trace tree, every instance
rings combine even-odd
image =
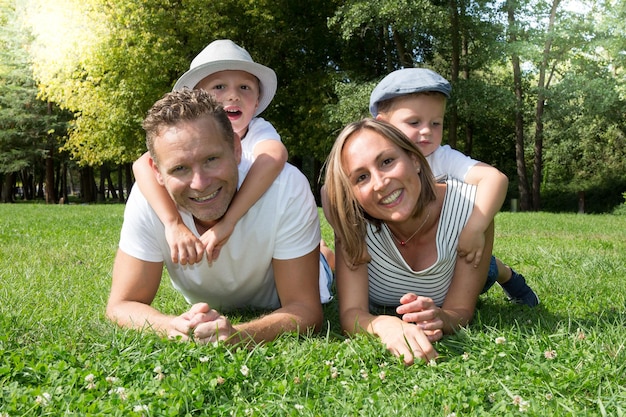
[[[0,15],[2,20],[0,38],[2,56],[0,70],[0,173],[4,174],[2,193],[2,202],[12,202],[15,183],[20,175],[25,198],[33,198],[33,193],[27,191],[35,187],[30,183],[36,177],[29,174],[45,161],[48,168],[46,175],[46,201],[52,203],[56,201],[56,189],[54,178],[55,151],[65,134],[67,117],[52,105],[37,99],[37,87],[33,79],[30,57],[27,53],[27,46],[30,41],[29,33],[24,31],[19,18],[21,11],[17,2],[3,1],[0,6]]]

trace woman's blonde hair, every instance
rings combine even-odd
[[[431,170],[425,158],[416,146],[399,130],[390,124],[382,121],[368,118],[348,124],[341,132],[337,138],[326,160],[325,189],[327,208],[326,212],[329,222],[333,226],[336,236],[341,242],[348,264],[353,266],[370,261],[370,257],[367,251],[366,243],[367,223],[372,223],[380,230],[381,220],[372,217],[362,209],[352,190],[352,185],[342,164],[342,152],[347,141],[355,134],[366,129],[376,132],[404,151],[407,155],[415,157],[422,169],[415,173],[420,177],[422,188],[413,215],[420,216],[428,204],[436,199],[434,178]]]

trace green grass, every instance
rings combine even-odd
[[[535,310],[508,304],[498,287],[481,297],[474,322],[465,330],[435,345],[441,356],[437,363],[405,367],[385,350],[378,341],[365,335],[346,340],[338,328],[336,300],[325,308],[327,322],[320,334],[302,337],[289,334],[251,350],[171,342],[152,334],[120,329],[105,320],[104,311],[110,283],[110,275],[123,215],[122,205],[83,206],[0,205],[0,416],[55,415],[183,416],[187,415],[422,416],[510,415],[555,416],[620,416],[626,413],[626,216],[531,213],[500,213],[497,218],[495,254],[525,275],[540,295],[543,305]],[[185,301],[174,292],[166,278],[154,306],[172,314],[186,309]],[[323,237],[332,243],[332,232],[324,222]]]

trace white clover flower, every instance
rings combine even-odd
[[[380,379],[384,381],[386,379],[386,375],[385,371],[381,371],[378,376],[379,376]]]
[[[514,395],[512,398],[512,404],[518,406],[520,412],[524,412],[528,410],[529,402],[524,400],[523,399],[522,397],[518,395]]]
[[[146,411],[145,412],[149,411],[148,410],[148,406],[146,405],[135,405],[133,409],[133,411],[138,413]]]
[[[95,379],[95,375],[90,373],[86,376],[85,377],[85,381],[88,382],[93,382]]]
[[[303,410],[304,408],[304,406],[300,404],[296,404],[295,403],[294,408],[298,410]]]
[[[111,376],[109,376],[105,378],[106,381],[111,384],[116,384],[119,380],[119,378]]]
[[[36,396],[35,401],[36,403],[41,405],[43,406],[47,406],[50,402],[52,398],[51,394],[47,392],[45,392],[40,395]]]
[[[336,379],[338,376],[338,369],[334,366],[330,368],[331,377],[332,379]]]
[[[554,350],[548,350],[544,352],[544,357],[547,359],[551,360],[556,358],[557,356],[557,352]]]
[[[498,344],[505,344],[506,342],[506,338],[502,337],[498,337],[495,339],[495,343]]]
[[[240,369],[240,371],[244,376],[248,376],[249,372],[249,368],[245,365],[242,365]]]
[[[466,361],[469,359],[470,355],[468,352],[464,352],[462,356],[462,359]]]
[[[156,366],[153,371],[155,373],[162,373],[162,367],[160,366]]]
[[[115,394],[118,395],[121,400],[125,400],[127,399],[127,395],[124,387],[117,387],[108,391],[108,394],[111,395]]]
[[[431,359],[430,361],[429,359],[428,366],[435,367],[437,366],[437,363],[435,359]]]
[[[207,356],[203,356],[199,358],[199,360],[201,363],[205,363],[209,361],[211,359]]]

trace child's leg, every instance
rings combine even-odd
[[[333,251],[327,245],[323,239],[320,242],[320,251],[324,256],[330,267],[334,272],[335,269],[335,255]]]
[[[535,292],[529,287],[523,275],[516,272],[496,258],[492,256],[492,267],[495,261],[495,267],[497,271],[497,281],[501,286],[509,298],[510,301],[520,304],[524,304],[533,307],[540,303],[539,299]]]

